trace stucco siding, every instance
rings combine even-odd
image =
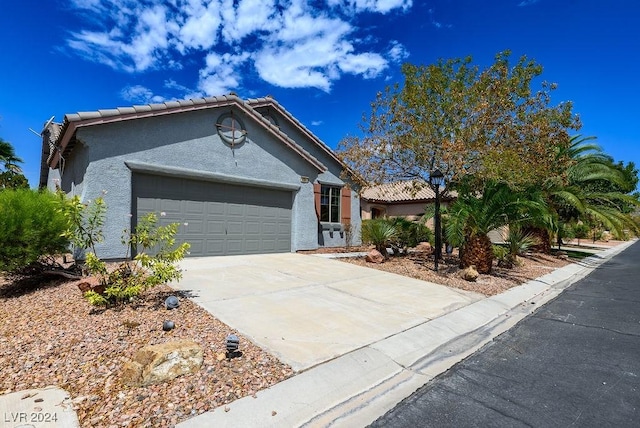
[[[126,256],[126,249],[120,241],[123,230],[130,228],[133,213],[131,183],[132,172],[124,162],[131,161],[201,171],[209,171],[232,176],[301,186],[294,194],[294,212],[292,220],[292,250],[317,247],[317,243],[312,185],[301,184],[301,175],[314,180],[317,176],[318,171],[290,149],[248,119],[239,116],[247,128],[247,138],[244,143],[233,148],[223,142],[217,134],[215,124],[219,115],[230,110],[227,108],[154,117],[81,128],[77,132],[77,138],[86,144],[86,172],[83,184],[83,200],[90,200],[104,193],[108,212],[104,227],[105,242],[97,247],[100,257],[107,258],[120,258]]]

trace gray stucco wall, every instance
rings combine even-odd
[[[330,184],[338,186],[344,186],[346,182],[342,177],[343,166],[329,155],[323,149],[313,142],[309,140],[297,127],[292,124],[275,110],[269,110],[268,113],[276,119],[281,130],[293,139],[313,156],[319,160],[327,167],[327,171],[322,173],[317,176],[317,182],[324,184]],[[353,245],[358,245],[361,243],[360,234],[361,223],[360,206],[360,201],[357,189],[353,189],[351,197],[351,225],[353,232]],[[318,242],[324,246],[344,246],[346,243],[344,233],[338,233],[318,227]],[[349,182],[348,185],[354,185]]]
[[[83,145],[78,144],[69,158],[62,178],[67,192],[71,191],[70,183],[74,182],[76,193],[81,182],[82,199],[86,202],[103,194],[107,205],[107,216],[104,226],[105,242],[96,248],[101,258],[120,258],[126,256],[126,249],[120,242],[123,230],[130,228],[133,214],[131,172],[124,162],[130,161],[219,174],[300,186],[299,190],[294,193],[292,221],[292,250],[317,248],[317,231],[312,182],[316,180],[319,171],[250,119],[235,111],[246,126],[248,132],[247,141],[233,149],[222,141],[216,131],[215,124],[219,115],[228,112],[229,108],[222,108],[185,113],[181,113],[79,128],[76,135]],[[301,183],[301,176],[309,177],[309,183]],[[84,180],[78,178],[77,171],[84,171]]]

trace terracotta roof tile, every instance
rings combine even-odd
[[[369,187],[363,190],[361,197],[370,201],[389,202],[404,202],[430,200],[435,199],[435,194],[431,188],[425,183],[414,182],[410,181],[397,181],[399,182],[386,183],[379,185]],[[455,196],[455,192],[448,192],[447,197]]]

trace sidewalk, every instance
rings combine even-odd
[[[398,402],[456,363],[467,357],[559,294],[571,284],[587,275],[599,265],[633,244],[634,240],[609,249],[502,293],[479,301],[381,340],[374,342],[306,371],[257,394],[256,398],[246,397],[179,424],[180,428],[220,426],[249,427],[304,426],[341,426],[350,427],[365,426],[388,411]]]

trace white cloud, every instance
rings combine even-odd
[[[413,2],[412,0],[328,0],[327,3],[331,6],[337,6],[349,11],[357,13],[365,11],[383,13],[387,13],[395,9],[403,9],[401,10],[406,11],[412,6]]]
[[[220,6],[218,2],[212,2],[207,5],[202,4],[200,0],[192,0],[186,5],[184,10],[186,15],[182,21],[178,31],[176,43],[180,51],[184,52],[183,48],[196,49],[203,49],[207,50],[216,45],[218,38],[217,34],[222,20]]]
[[[198,89],[205,95],[219,95],[228,93],[237,89],[240,84],[240,74],[239,69],[250,56],[246,53],[235,55],[227,53],[220,55],[213,53],[209,53],[206,58],[206,66],[200,72],[200,77],[198,85]]]
[[[539,0],[522,0],[518,5],[518,6],[523,7],[535,4],[536,2],[537,4]]]
[[[155,103],[159,103],[165,101],[164,97],[154,94],[152,90],[141,85],[126,86],[121,92],[121,97],[125,100],[132,103],[142,104]]]
[[[400,63],[409,57],[409,53],[403,45],[397,41],[391,41],[391,46],[388,51],[388,55],[394,63]]]
[[[185,93],[215,95],[239,89],[252,67],[262,79],[274,85],[290,88],[314,87],[329,91],[333,82],[346,73],[369,78],[377,77],[388,65],[388,60],[398,62],[407,56],[403,46],[396,42],[384,53],[373,48],[377,42],[374,38],[358,39],[353,37],[358,29],[354,18],[345,21],[344,14],[405,12],[412,6],[412,0],[329,0],[325,3],[309,0],[145,0],[71,0],[71,5],[81,12],[80,16],[87,24],[71,34],[66,44],[87,59],[127,72],[136,73],[160,69],[173,69],[200,63],[196,92],[179,85]]]

